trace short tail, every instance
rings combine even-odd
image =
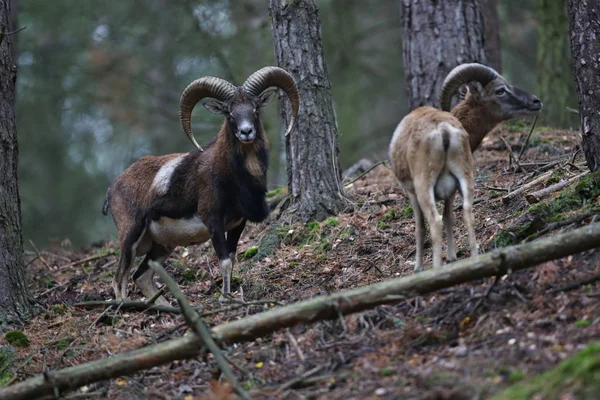
[[[109,197],[107,192],[107,195],[104,201],[102,209],[102,214],[106,216],[107,214],[108,216],[109,206]]]

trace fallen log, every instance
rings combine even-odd
[[[372,308],[378,305],[398,302],[410,296],[428,293],[458,284],[491,276],[501,276],[508,272],[527,268],[548,261],[595,248],[600,246],[600,223],[593,223],[576,230],[551,237],[540,239],[526,244],[498,249],[479,256],[461,260],[438,269],[431,269],[407,276],[311,299],[260,313],[235,321],[213,327],[211,333],[214,339],[221,344],[247,341],[275,331],[302,323],[339,318],[339,314],[349,314]],[[90,362],[40,375],[0,390],[0,400],[30,399],[72,389],[95,382],[130,374],[175,360],[191,358],[198,355],[203,341],[195,335],[189,335],[184,337],[167,341],[104,359]]]
[[[539,190],[532,193],[525,194],[525,198],[529,204],[533,204],[538,203],[541,199],[570,185],[584,176],[588,174],[585,172],[580,174],[547,187]]]

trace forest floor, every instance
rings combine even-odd
[[[600,253],[597,249],[557,260],[501,278],[484,297],[494,278],[467,283],[392,305],[387,305],[332,321],[302,325],[224,349],[241,384],[257,399],[489,399],[506,387],[545,372],[600,338]],[[345,189],[351,202],[346,212],[322,222],[276,228],[282,247],[258,262],[252,254],[273,221],[248,227],[239,248],[240,259],[234,272],[233,289],[247,301],[269,299],[264,305],[249,305],[205,318],[211,326],[274,307],[276,302],[288,303],[413,273],[415,252],[414,221],[409,204],[390,170],[381,164]],[[89,310],[74,306],[76,302],[112,299],[111,282],[118,254],[115,241],[74,252],[61,248],[45,249],[27,265],[33,294],[46,308],[23,329],[30,346],[17,349],[13,381],[112,355],[185,334],[186,326],[172,330],[183,322],[182,316],[162,313],[96,309]],[[542,199],[550,207],[551,213],[544,221],[562,222],[532,226],[539,206],[531,207],[522,194],[505,203],[501,197],[546,173],[546,178],[522,193],[527,194],[584,172],[583,155],[574,153],[580,139],[576,132],[537,128],[521,161],[523,171],[513,172],[508,161],[508,152],[500,137],[504,137],[517,153],[526,134],[503,128],[492,133],[475,154],[477,184],[475,212],[477,237],[482,251],[518,242],[540,231],[547,236],[591,222],[598,207],[598,188],[577,188],[589,197],[560,211],[557,207],[574,185]],[[221,378],[212,354],[156,367],[133,375],[93,384],[65,394],[63,398],[170,399],[228,398],[230,390]],[[166,270],[175,278],[192,304],[203,306],[206,311],[218,309],[221,278],[213,249],[207,245],[179,249],[166,263]],[[468,255],[466,235],[460,209],[455,211],[455,235],[460,259]],[[572,389],[539,398],[577,398]],[[142,295],[131,283],[130,298],[140,300]],[[431,248],[426,244],[426,264],[431,262]],[[96,257],[86,263],[76,261]]]

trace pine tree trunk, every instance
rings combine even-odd
[[[576,107],[575,89],[573,83],[573,75],[571,67],[568,32],[568,20],[564,2],[553,0],[538,0],[537,5],[538,33],[537,63],[538,93],[544,104],[544,109],[541,115],[543,122],[554,126],[569,127],[576,123],[576,118],[566,107]]]
[[[479,3],[482,11],[484,23],[484,49],[487,60],[487,65],[493,68],[500,73],[502,72],[501,41],[500,38],[500,19],[498,13],[498,7],[497,0],[480,0]]]
[[[288,137],[286,143],[286,151],[289,193],[293,202],[287,213],[295,218],[303,221],[324,219],[328,216],[337,214],[345,204],[338,159],[338,137],[337,125],[332,104],[331,86],[325,63],[322,45],[319,13],[314,0],[270,0],[270,8],[275,46],[275,52],[278,65],[293,75],[299,87],[300,107],[296,128]],[[283,119],[286,125],[289,121],[290,111],[288,100],[282,96],[281,105]]]
[[[579,113],[581,121],[582,141],[582,147],[586,158],[587,164],[591,171],[596,171],[600,169],[600,59],[600,0],[568,0],[567,5],[569,17],[571,48],[576,85],[579,96]]]
[[[16,73],[11,46],[13,36],[5,36],[0,34],[1,41],[0,46],[0,325],[23,321],[30,315],[32,308],[25,279],[23,260],[23,246],[21,232],[21,219],[17,169],[18,151],[15,120],[15,93]],[[10,15],[10,0],[0,0],[0,31],[8,30]]]
[[[477,62],[485,64],[487,60],[484,49],[484,36],[483,17],[477,0],[402,0],[403,38],[403,55],[410,110],[425,105],[439,107],[439,96],[443,81],[452,68],[462,63]]]

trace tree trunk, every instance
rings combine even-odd
[[[579,97],[579,113],[581,121],[582,141],[582,147],[586,158],[587,164],[591,171],[596,171],[600,169],[600,112],[600,89],[600,61],[598,57],[600,50],[600,0],[568,0],[567,5],[569,17],[571,47],[576,86]]]
[[[576,100],[571,66],[568,33],[568,20],[564,2],[553,0],[537,0],[538,35],[537,60],[538,94],[544,104],[544,110],[541,116],[544,123],[555,126],[566,127],[573,126],[576,120],[575,116],[566,107],[575,107]]]
[[[462,63],[477,62],[486,64],[487,60],[484,49],[484,38],[483,17],[477,0],[402,0],[403,38],[403,56],[410,110],[425,105],[439,107],[439,97],[443,81],[451,69]]]
[[[21,322],[31,315],[32,307],[25,279],[23,263],[23,246],[21,232],[21,219],[17,169],[18,165],[18,149],[15,120],[15,93],[16,73],[11,46],[14,36],[5,36],[0,34],[0,183],[0,325]],[[10,14],[10,0],[0,0],[0,31],[8,30]]]
[[[289,193],[293,204],[286,212],[296,219],[306,221],[314,219],[321,220],[328,216],[337,214],[345,204],[338,158],[338,130],[332,103],[331,85],[326,68],[322,46],[319,13],[314,0],[298,0],[294,1],[270,0],[270,8],[276,55],[278,65],[293,75],[298,85],[301,103],[296,128],[288,137],[286,143],[286,151]],[[286,126],[290,117],[290,108],[287,100],[282,97],[281,104],[282,116]]]
[[[484,23],[484,49],[487,60],[487,65],[493,68],[500,73],[502,69],[501,44],[500,35],[500,19],[498,13],[498,9],[497,0],[480,0],[479,2],[482,11]]]

